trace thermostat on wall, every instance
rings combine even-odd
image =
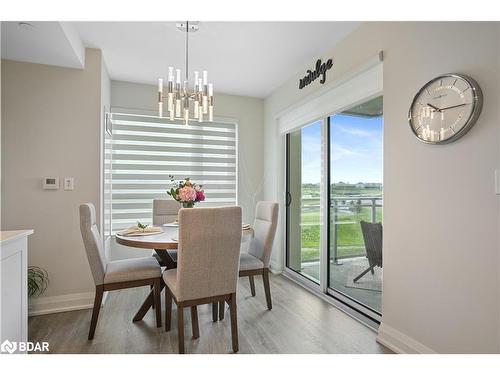
[[[44,177],[43,180],[43,189],[50,189],[55,190],[59,189],[59,178],[57,177]]]

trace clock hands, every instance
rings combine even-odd
[[[441,108],[436,107],[429,103],[427,103],[427,106],[431,107],[434,110],[438,112],[442,112],[442,111],[454,108],[460,107],[463,106],[471,104],[469,103],[465,103],[457,105]]]
[[[441,112],[441,109],[438,108],[429,103],[427,103],[427,106],[431,107],[433,109],[438,112]]]
[[[469,104],[471,103],[464,103],[462,104],[456,105],[443,108],[441,108],[441,111],[454,108],[464,106]]]

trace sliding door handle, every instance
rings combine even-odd
[[[292,197],[290,193],[288,192],[286,192],[286,205],[287,207],[290,206],[290,205],[292,201]]]

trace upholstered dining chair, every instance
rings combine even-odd
[[[110,291],[142,286],[153,286],[156,304],[159,306],[160,302],[161,280],[161,268],[156,260],[151,257],[138,258],[107,262],[106,258],[103,251],[102,239],[97,226],[95,208],[90,202],[79,206],[80,220],[80,229],[87,256],[90,266],[96,289],[93,309],[88,339],[92,340],[95,332],[104,291]],[[161,313],[160,309],[156,309],[156,319],[157,327],[161,327]]]
[[[250,242],[247,252],[241,252],[240,257],[240,263],[239,276],[244,277],[248,276],[250,285],[251,293],[252,297],[256,296],[254,276],[262,274],[267,306],[270,311],[272,308],[272,304],[269,277],[269,265],[272,248],[277,226],[279,207],[278,203],[263,201],[259,201],[256,206],[255,217],[253,225],[253,236]],[[218,306],[212,305],[213,320],[217,320],[217,313],[219,320],[224,320],[225,302],[220,302]]]
[[[180,203],[173,199],[153,199],[153,226],[160,226],[165,224],[174,222],[178,217],[178,212],[180,208]],[[158,262],[162,267],[172,268],[176,268],[177,254],[177,250],[160,250],[162,251],[166,251],[170,257],[160,257],[160,256],[155,249],[152,254]]]
[[[179,353],[184,353],[184,308],[190,307],[191,311],[192,328],[193,338],[199,338],[199,328],[197,312],[197,305],[221,302],[226,302],[230,305],[232,348],[234,352],[238,351],[237,317],[236,296],[241,238],[241,207],[218,207],[216,208],[184,208],[179,211],[179,225],[177,269],[168,269],[163,272],[163,279],[166,285],[165,292],[165,330],[169,331],[171,327],[172,299],[177,305],[177,317]]]
[[[256,206],[255,217],[252,229],[254,232],[248,248],[248,252],[242,252],[240,255],[240,264],[239,277],[249,276],[250,285],[252,297],[256,295],[254,277],[256,275],[262,275],[267,305],[268,309],[272,310],[271,294],[269,280],[269,265],[273,243],[277,227],[279,207],[278,203],[265,201],[259,201]]]

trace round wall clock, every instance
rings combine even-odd
[[[461,74],[445,74],[430,81],[421,88],[414,98],[410,107],[408,116],[411,129],[418,139],[425,143],[432,144],[443,144],[452,142],[463,136],[476,122],[481,112],[483,100],[482,92],[476,81],[469,77]]]

